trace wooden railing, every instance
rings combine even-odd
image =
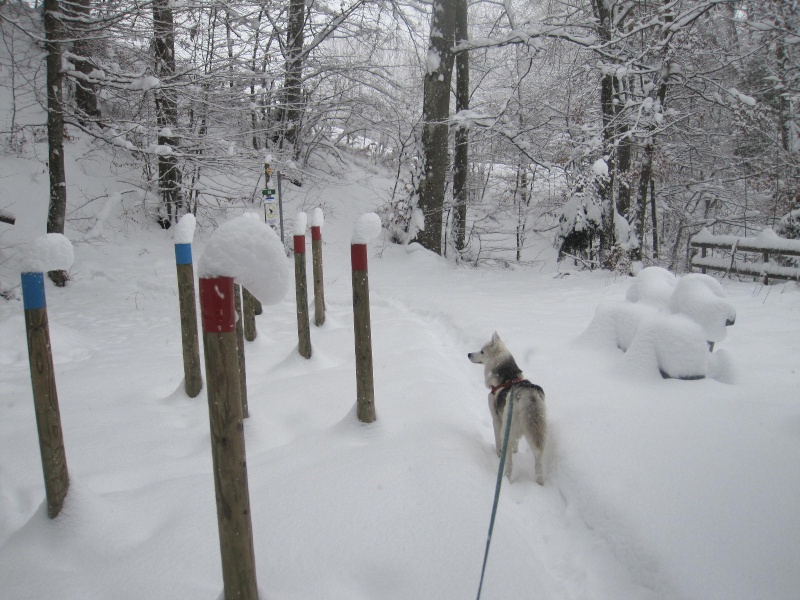
[[[709,270],[761,278],[766,285],[770,279],[800,281],[800,267],[781,264],[775,261],[775,257],[800,257],[800,241],[781,238],[770,229],[765,229],[756,237],[740,237],[728,235],[714,235],[706,228],[691,238],[690,247],[701,250],[691,258],[691,267],[705,273]],[[752,255],[760,255],[760,260],[752,258]]]

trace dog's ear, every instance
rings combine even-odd
[[[497,332],[495,331],[492,336],[491,340],[493,344],[496,344],[501,343],[500,337],[499,336]]]

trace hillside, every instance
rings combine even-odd
[[[543,488],[534,484],[531,453],[523,443],[512,482],[503,487],[484,593],[484,598],[791,599],[800,585],[796,566],[800,456],[797,354],[800,323],[800,292],[794,283],[769,287],[724,279],[723,286],[739,315],[721,349],[727,354],[734,382],[663,380],[659,375],[625,370],[619,351],[599,351],[576,343],[600,302],[623,299],[629,279],[599,272],[556,273],[556,267],[507,269],[457,267],[415,246],[391,246],[381,239],[369,249],[378,422],[359,426],[353,413],[355,390],[348,246],[354,219],[377,206],[389,182],[378,173],[354,166],[339,186],[293,188],[287,195],[287,217],[302,208],[325,205],[325,273],[328,320],[322,328],[312,328],[313,358],[298,356],[293,293],[257,318],[259,337],[246,348],[250,417],[245,426],[258,577],[263,599],[469,598],[476,593],[497,468],[481,370],[465,358],[498,330],[529,377],[546,389],[551,433]],[[136,218],[141,202],[110,174],[107,159],[79,139],[69,145],[71,181],[77,191],[114,200],[92,202],[68,231],[77,254],[67,289],[46,288],[71,487],[64,512],[53,522],[46,515],[30,388],[22,307],[18,298],[0,302],[0,571],[4,597],[20,599],[216,598],[222,590],[205,393],[190,400],[183,391],[172,235]],[[40,162],[6,155],[0,161],[19,223],[12,230],[19,243],[42,231],[46,197]],[[213,228],[205,222],[194,244],[199,257]],[[246,209],[232,206],[228,217]]]

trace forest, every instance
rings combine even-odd
[[[456,261],[513,263],[536,260],[525,253],[533,234],[550,235],[561,256],[583,267],[628,270],[633,262],[685,271],[690,237],[706,227],[715,234],[754,235],[767,227],[788,238],[800,237],[800,7],[797,0],[429,0],[288,0],[284,1],[126,0],[3,0],[0,6],[1,37],[11,59],[3,68],[13,105],[0,137],[5,152],[24,153],[27,145],[48,138],[50,191],[47,232],[63,232],[67,203],[62,144],[76,131],[91,137],[112,153],[124,178],[151,198],[151,218],[167,228],[187,211],[212,220],[228,203],[259,200],[267,161],[296,186],[310,178],[335,181],[354,155],[392,173],[396,183],[379,212],[394,241],[414,242]],[[46,108],[47,124],[19,117],[32,104]]]

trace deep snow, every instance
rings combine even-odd
[[[382,237],[370,242],[370,287],[377,423],[366,427],[356,421],[349,246],[357,218],[377,207],[388,181],[358,168],[338,187],[289,189],[285,214],[325,206],[326,324],[312,329],[313,359],[298,356],[293,293],[257,316],[258,338],[247,346],[249,418],[245,426],[258,581],[264,600],[470,598],[476,594],[498,462],[480,369],[465,358],[498,330],[529,378],[545,387],[551,430],[543,488],[534,484],[531,452],[522,444],[512,483],[504,483],[482,598],[738,600],[792,600],[800,587],[800,395],[800,289],[792,283],[768,287],[726,280],[721,283],[738,316],[717,349],[725,354],[729,380],[667,381],[656,372],[629,362],[617,347],[596,348],[581,338],[601,302],[624,302],[631,279],[607,273],[562,273],[551,261],[539,268],[501,269],[456,266],[415,246],[388,246]],[[64,512],[53,522],[47,518],[31,396],[22,306],[20,300],[0,301],[0,595],[10,599],[215,599],[222,590],[205,392],[193,400],[184,395],[172,234],[133,223],[137,200],[90,162],[72,185],[106,188],[115,205],[102,205],[79,225],[104,234],[88,238],[74,228],[66,233],[76,247],[71,283],[65,290],[47,286],[49,318],[71,485]],[[42,232],[46,210],[46,177],[30,175],[17,159],[1,158],[4,173],[18,224],[5,238],[9,255]],[[200,222],[193,256],[202,256],[212,229]]]

